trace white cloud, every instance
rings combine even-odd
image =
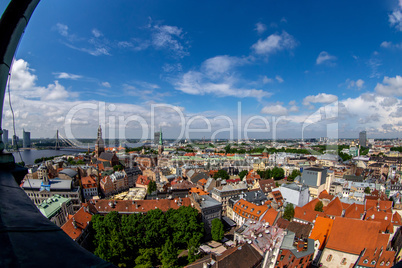
[[[398,75],[395,77],[389,77],[385,76],[382,83],[377,83],[376,88],[375,86],[375,91],[380,94],[390,96],[388,95],[398,96],[402,96],[402,77]]]
[[[383,106],[386,107],[388,107],[393,106],[398,103],[398,99],[394,97],[387,97],[383,99],[384,100],[379,103]]]
[[[275,78],[279,83],[283,83],[284,81],[282,77],[278,75],[277,74]]]
[[[358,79],[355,83],[356,87],[360,89],[363,87],[364,83],[365,82],[361,79]]]
[[[55,100],[64,99],[68,97],[75,97],[77,94],[70,93],[56,80],[54,84],[50,84],[46,87],[41,87],[36,85],[37,76],[31,73],[35,70],[29,68],[29,63],[21,59],[17,59],[14,63],[12,67],[11,76],[10,87],[14,95],[20,96],[25,98],[47,100]]]
[[[268,105],[262,108],[261,113],[265,114],[276,115],[278,116],[283,115],[287,115],[288,112],[287,109],[280,104],[277,104],[273,105]]]
[[[289,100],[289,105],[293,105],[291,106],[296,105],[296,101],[294,100],[290,101]]]
[[[356,80],[357,81],[353,80],[347,79],[345,83],[346,83],[347,87],[347,88],[351,89],[353,88],[357,88],[359,90],[363,88],[364,84],[364,80],[360,79]]]
[[[257,24],[256,22],[255,29],[259,35],[260,34],[261,34],[265,32],[267,28],[266,25],[260,22],[258,22]]]
[[[240,98],[251,97],[255,98],[260,99],[264,97],[268,97],[272,94],[263,90],[238,88],[234,86],[234,80],[229,78],[216,82],[210,81],[208,77],[204,73],[194,71],[190,71],[185,73],[181,78],[175,85],[176,90],[178,90],[188,94],[194,95],[198,95],[213,94],[220,97],[231,96]]]
[[[291,106],[289,109],[290,112],[299,112],[299,108],[298,107],[294,105],[295,106]]]
[[[272,34],[265,39],[264,40],[260,39],[256,43],[252,45],[252,48],[256,54],[263,55],[269,55],[282,50],[290,50],[296,47],[298,43],[293,36],[284,31],[280,34]]]
[[[83,78],[83,76],[69,73],[63,72],[54,72],[53,75],[55,75],[57,79],[67,79],[76,80],[82,78]]]
[[[392,42],[384,41],[380,44],[381,47],[386,48],[392,47]]]
[[[338,100],[338,97],[331,94],[321,93],[317,95],[312,95],[305,97],[302,104],[307,106],[311,104],[312,103],[329,103],[334,102]]]
[[[17,59],[19,60],[15,60],[12,66],[10,86],[11,90],[28,90],[34,87],[35,83],[37,79],[37,76],[33,74],[34,70],[30,68],[28,62],[27,62],[22,59]]]
[[[102,36],[103,36],[102,32],[101,32],[97,29],[96,28],[92,30],[92,34],[97,38],[101,37]]]
[[[180,40],[183,39],[184,34],[182,29],[176,26],[162,25],[154,25],[152,28],[153,32],[152,37],[152,42],[153,46],[157,49],[167,49],[173,51],[175,55],[181,58],[189,55],[186,49]]]
[[[66,37],[69,36],[68,27],[69,26],[59,23],[58,22],[55,26],[55,28],[59,33],[61,35]]]
[[[104,87],[110,88],[111,86],[109,82],[103,82],[100,84]]]
[[[210,76],[220,75],[228,72],[232,70],[234,67],[242,65],[247,63],[249,59],[245,58],[234,57],[226,55],[221,55],[223,56],[216,56],[212,58],[210,58],[206,60],[202,63],[202,68],[205,73]]]
[[[263,84],[272,83],[273,81],[273,79],[271,78],[266,77],[268,76],[263,76],[263,80],[262,78]]]
[[[65,99],[68,97],[69,97],[69,93],[65,90],[64,86],[60,85],[58,81],[56,80],[54,84],[51,84],[46,87],[48,88],[41,88],[42,94],[42,98],[40,99],[47,101],[51,101]]]
[[[402,31],[402,1],[400,0],[399,0],[398,5],[399,3],[398,7],[395,8],[391,14],[389,14],[389,22],[391,26],[391,27],[395,27],[397,30]]]
[[[383,41],[380,45],[380,47],[390,49],[394,48],[397,49],[402,49],[402,43],[396,44],[395,44],[390,41]]]
[[[400,117],[396,117],[400,111],[399,108],[401,104],[401,100],[370,94],[365,93],[356,98],[350,98],[340,101],[345,107],[347,113],[346,120],[349,124],[351,130],[361,125],[373,132],[379,133],[379,134],[402,130],[402,129],[398,124]]]
[[[391,118],[392,117],[402,118],[402,106],[399,106],[395,111],[390,114]]]
[[[319,65],[325,63],[333,63],[337,58],[335,56],[331,55],[327,52],[325,51],[321,51],[319,55],[316,60],[316,64]]]

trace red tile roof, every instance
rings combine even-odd
[[[267,223],[269,223],[269,225],[274,225],[279,213],[279,212],[274,209],[275,208],[272,208],[268,209],[264,216],[261,219],[261,221],[263,221]]]
[[[327,248],[352,254],[359,255],[364,248],[370,248],[374,245],[376,245],[379,237],[380,227],[380,223],[372,221],[363,221],[361,220],[336,217],[334,221],[328,241],[326,247]]]
[[[281,218],[279,218],[276,223],[276,227],[277,225],[278,227],[283,229],[287,229],[287,228],[290,223],[288,220]]]
[[[85,188],[93,188],[97,187],[95,178],[91,176],[86,176],[88,177],[82,177],[81,179],[82,187]]]
[[[364,253],[360,259],[358,263],[358,265],[366,267],[392,267],[394,262],[395,252],[393,251],[388,251],[384,249],[380,248],[368,248],[370,249],[366,249]]]
[[[325,214],[332,216],[342,216],[343,208],[343,206],[341,202],[338,197],[337,197],[326,206],[323,210]]]
[[[295,218],[306,221],[312,223],[318,216],[325,217],[326,217],[326,215],[325,213],[309,209],[307,209],[303,207],[296,207],[295,210],[294,218]]]
[[[82,207],[61,227],[62,230],[74,240],[78,239],[81,235],[82,233],[87,227],[92,218],[92,214],[88,213],[86,207]]]
[[[250,218],[254,220],[259,220],[264,213],[264,212],[268,210],[268,206],[264,205],[256,205],[243,199],[241,199],[235,203],[233,208],[233,212],[240,216],[244,218]]]
[[[402,219],[399,213],[395,212],[393,215],[391,223],[392,221],[393,225],[401,226],[402,224]]]
[[[99,213],[108,213],[112,211],[116,211],[120,213],[124,213],[128,214],[135,213],[145,213],[151,210],[158,208],[165,212],[171,208],[173,209],[177,209],[181,206],[191,206],[191,202],[189,198],[177,198],[171,200],[167,199],[153,200],[137,200],[133,201],[127,200],[107,200],[103,199],[99,200],[91,200],[90,202],[95,208]]]
[[[321,199],[327,199],[331,201],[334,197],[333,195],[327,194],[329,193],[325,190],[320,193],[318,198]]]
[[[334,220],[327,218],[321,217],[317,217],[315,222],[314,227],[309,238],[313,239],[314,240],[319,240],[320,244],[319,250],[323,250],[330,234],[333,224]]]
[[[364,209],[364,205],[353,203],[348,207],[346,208],[344,217],[347,218],[362,219],[363,214],[365,213]]]
[[[137,179],[136,184],[141,185],[148,185],[150,182],[150,178],[149,180],[146,176],[142,175],[139,175]]]
[[[209,195],[209,193],[201,189],[194,187],[190,189],[189,194],[195,193],[199,195]]]

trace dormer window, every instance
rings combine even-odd
[[[376,263],[376,261],[374,260],[372,260],[371,265],[375,265]]]
[[[380,264],[380,266],[383,266],[384,265],[384,261],[383,260]]]
[[[254,210],[254,208],[250,208],[252,209],[249,211],[253,212]]]
[[[362,262],[365,264],[369,263],[368,262],[368,259],[366,259]]]

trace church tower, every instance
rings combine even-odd
[[[159,138],[158,153],[160,155],[161,155],[164,149],[163,144],[163,136],[161,128],[159,134],[160,135]]]
[[[99,158],[100,154],[105,151],[104,144],[104,142],[102,138],[102,130],[100,125],[99,125],[97,137],[97,140],[95,144],[95,157],[98,158]]]

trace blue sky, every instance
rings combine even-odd
[[[192,131],[191,138],[208,137],[218,130],[223,130],[214,137],[228,138],[232,134],[222,129],[233,127],[233,139],[238,137],[237,129],[246,126],[265,130],[250,132],[249,138],[291,138],[328,136],[357,137],[360,130],[367,130],[369,138],[400,137],[402,125],[402,67],[402,1],[257,1],[253,2],[233,1],[139,1],[42,1],[33,15],[17,52],[10,85],[17,118],[17,131],[30,130],[33,137],[53,137],[56,129],[67,135],[78,137],[95,137],[97,126],[102,123],[106,137],[119,137],[137,138],[151,132],[151,105],[164,106],[155,110],[155,128],[163,127],[166,138],[176,138],[188,128],[207,128],[206,120],[211,123],[211,129],[203,132]],[[10,109],[5,105],[3,127],[11,130]],[[102,107],[104,101],[106,106],[105,119],[95,108],[80,109],[90,104]],[[119,116],[128,121],[127,125],[118,124]],[[4,10],[8,1],[1,1],[0,10]],[[336,134],[327,133],[336,124]],[[231,119],[216,119],[220,115]],[[81,107],[74,114],[73,107]],[[239,104],[241,109],[239,121]]]

